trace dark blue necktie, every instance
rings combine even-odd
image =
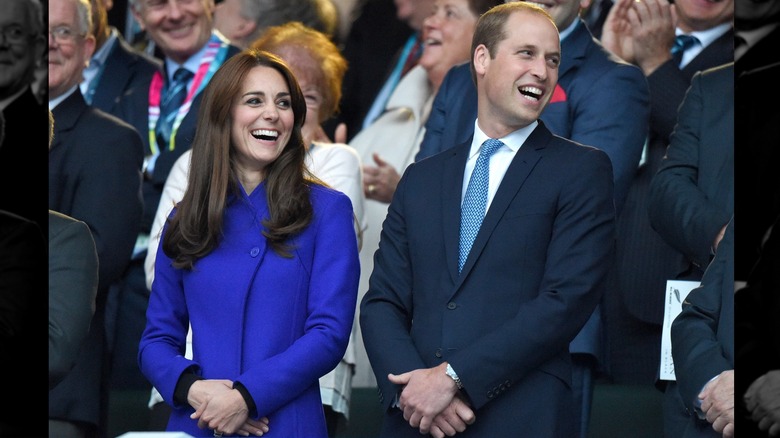
[[[177,113],[186,98],[187,90],[187,85],[193,74],[188,70],[184,68],[179,68],[174,74],[173,79],[165,89],[160,102],[160,115],[156,125],[155,133],[159,151],[168,145],[170,138],[174,121]]]
[[[694,36],[690,35],[681,34],[675,37],[674,44],[671,49],[671,53],[676,66],[680,66],[680,65],[684,52],[698,42],[698,38]]]
[[[461,216],[459,250],[459,273],[464,265],[480,227],[486,212],[489,183],[489,162],[492,155],[504,144],[500,141],[495,139],[488,139],[482,144],[480,153],[467,187],[462,206]]]

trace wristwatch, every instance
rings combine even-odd
[[[463,386],[460,379],[454,370],[448,362],[446,369],[446,375],[453,379],[456,385],[458,390],[461,390]]]

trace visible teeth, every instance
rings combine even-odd
[[[426,45],[437,44],[438,42],[439,41],[432,38],[429,38],[424,41],[425,46]]]
[[[523,95],[535,98],[536,99],[540,98],[542,94],[542,90],[536,87],[532,87],[528,86],[526,87],[520,87],[519,90]]]
[[[278,136],[278,132],[276,131],[263,129],[259,129],[251,132],[252,135],[256,137],[262,136],[266,137],[270,137],[277,138]]]

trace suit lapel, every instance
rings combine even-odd
[[[54,140],[51,149],[53,150],[65,141],[69,132],[73,130],[78,120],[87,107],[86,103],[78,87],[75,91],[56,106],[52,111],[55,122],[54,126],[55,130]]]
[[[458,232],[454,240],[455,270],[457,279],[455,291],[459,288],[479,257],[487,242],[509,206],[515,198],[535,166],[542,157],[542,151],[546,146],[551,138],[551,133],[540,120],[539,124],[516,154],[509,167],[488,210],[473,244],[460,276],[457,275]],[[460,213],[458,209],[457,219],[459,228]],[[447,254],[451,254],[450,248],[447,248]]]
[[[442,204],[442,217],[445,251],[448,256],[446,263],[453,283],[457,282],[459,276],[458,265],[459,238],[461,210],[461,190],[463,183],[463,175],[473,136],[457,147],[445,151],[450,155],[445,162],[441,180],[442,187],[440,191],[443,195]]]

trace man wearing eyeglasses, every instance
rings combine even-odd
[[[143,208],[141,196],[141,171],[143,160],[143,144],[140,136],[134,128],[118,118],[87,105],[79,87],[85,67],[95,49],[95,39],[91,32],[91,8],[88,0],[49,0],[48,72],[49,107],[54,117],[54,137],[49,154],[49,208],[85,222],[92,232],[98,254],[99,268],[99,282],[90,329],[79,356],[72,370],[49,394],[49,437],[105,438],[108,398],[108,364],[106,325],[112,321],[107,315],[106,304],[109,290],[129,264]]]
[[[19,186],[21,181],[17,175],[24,175],[25,180],[40,181],[46,177],[40,164],[45,160],[46,148],[29,147],[46,143],[46,126],[47,112],[45,106],[35,98],[31,85],[35,79],[34,72],[37,64],[43,60],[45,51],[45,37],[43,23],[43,9],[39,0],[6,0],[2,2],[3,11],[0,15],[0,109],[4,114],[6,120],[5,135],[6,141],[0,152],[0,187],[4,187],[3,194],[0,198],[0,209],[4,209],[35,221],[41,226],[47,222],[47,211],[42,201],[44,196],[31,196],[27,190],[12,189]],[[34,121],[32,126],[38,127],[30,130],[30,120]]]

